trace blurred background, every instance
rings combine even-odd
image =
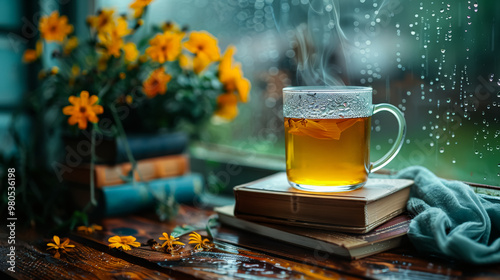
[[[232,44],[238,49],[234,59],[241,62],[244,74],[252,85],[248,104],[239,107],[239,116],[230,123],[208,125],[191,147],[192,157],[205,165],[192,168],[204,169],[209,185],[226,184],[231,186],[239,183],[237,179],[227,181],[220,173],[221,163],[235,162],[246,167],[274,171],[284,169],[284,144],[281,89],[289,85],[340,84],[374,87],[374,103],[392,103],[401,109],[407,121],[407,136],[400,154],[386,167],[395,171],[413,165],[423,165],[441,177],[491,185],[500,185],[500,67],[496,54],[500,41],[500,24],[496,17],[500,11],[500,2],[487,0],[473,1],[356,0],[352,1],[308,0],[154,0],[145,16],[145,26],[169,20],[193,30],[206,30],[216,36],[221,50]],[[25,93],[37,87],[37,69],[22,62],[23,50],[35,47],[36,27],[40,17],[56,10],[67,16],[79,37],[89,36],[85,18],[100,9],[113,7],[125,14],[130,3],[122,0],[28,0],[18,1],[0,0],[0,147],[4,156],[16,154],[15,142],[8,130],[11,118],[24,101]],[[373,116],[371,158],[379,158],[388,150],[396,136],[396,120],[384,113]],[[26,113],[16,120],[15,129],[28,140],[37,123]],[[43,59],[49,64],[50,49],[45,49]],[[235,179],[242,172],[229,172]]]

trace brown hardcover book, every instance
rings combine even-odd
[[[369,179],[364,187],[350,192],[334,193],[313,193],[300,191],[290,187],[284,172],[282,172],[250,183],[235,187],[234,192],[236,201],[235,210],[235,216],[243,219],[255,221],[333,230],[338,231],[358,233],[365,233],[405,211],[410,189],[414,181],[403,179]]]
[[[399,246],[408,229],[411,219],[408,215],[403,214],[393,218],[366,234],[349,234],[336,232],[328,230],[315,229],[254,222],[237,218],[233,215],[234,207],[233,205],[216,208],[214,209],[218,214],[220,222],[227,225],[257,234],[303,247],[321,251],[347,258],[353,259],[357,259],[385,251]]]
[[[137,162],[137,168],[134,174],[136,181],[140,181],[140,179],[147,181],[160,178],[179,176],[186,174],[189,170],[189,160],[186,155],[180,154],[182,155],[172,155],[139,160]],[[130,172],[132,168],[132,164],[128,162],[115,165],[96,164],[94,170],[95,187],[100,187],[123,184],[126,183],[124,179]],[[64,181],[84,184],[90,184],[90,164],[86,164],[74,168],[72,172],[66,172],[64,175]]]

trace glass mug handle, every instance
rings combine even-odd
[[[402,113],[398,108],[390,104],[383,103],[381,104],[377,104],[373,106],[373,114],[383,111],[387,111],[391,113],[395,116],[397,120],[399,125],[399,129],[398,133],[397,138],[390,150],[381,158],[371,164],[370,172],[376,171],[383,167],[391,161],[397,154],[402,147],[406,132],[406,122]]]

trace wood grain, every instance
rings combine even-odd
[[[202,279],[246,279],[250,277],[278,278],[323,279],[358,279],[366,277],[351,276],[347,273],[339,272],[275,256],[271,256],[237,246],[219,242],[216,243],[216,248],[208,251],[195,251],[192,245],[188,244],[188,236],[182,236],[180,241],[186,244],[176,255],[153,250],[147,246],[142,246],[129,251],[123,251],[116,249],[107,249],[109,253],[133,263],[149,266],[157,264],[159,270],[170,274],[181,273]],[[74,234],[74,238],[105,251],[108,244],[107,239],[114,235],[133,235],[140,243],[146,243],[148,239],[155,238],[157,242],[163,231],[170,234],[176,223],[166,224],[156,222],[139,217],[131,217],[127,219],[107,219],[102,222],[105,230],[99,234],[89,235]],[[193,215],[194,224],[198,221],[205,221],[211,213],[197,210],[198,214]],[[192,208],[189,213],[197,213]],[[205,234],[201,230],[199,234]]]
[[[307,249],[285,243],[267,238],[257,236],[247,232],[224,226],[219,229],[217,237],[218,240],[243,247],[249,248],[263,252],[269,255],[276,255],[309,264],[326,268],[361,277],[367,277],[397,279],[457,279],[466,276],[470,278],[495,277],[500,278],[500,266],[496,265],[482,266],[477,266],[450,261],[433,256],[425,256],[418,254],[408,240],[402,247],[357,260],[347,260],[334,255],[319,251]]]
[[[91,235],[84,235],[76,232],[68,234],[76,247],[56,258],[50,251],[45,251],[47,239],[23,244],[20,237],[16,246],[16,273],[7,272],[8,265],[4,260],[0,264],[0,268],[4,275],[19,279],[222,279],[381,279],[500,279],[500,265],[476,266],[450,261],[433,256],[421,255],[409,243],[399,248],[358,260],[348,260],[320,251],[307,249],[255,235],[251,233],[224,226],[218,228],[214,249],[207,251],[194,251],[192,245],[188,244],[188,236],[183,236],[180,240],[186,244],[176,255],[155,251],[145,244],[147,240],[153,238],[160,242],[159,238],[163,232],[171,233],[175,226],[184,224],[204,226],[208,218],[214,212],[182,206],[177,219],[169,223],[160,222],[150,218],[136,216],[121,218],[108,218],[100,222],[105,230]],[[115,235],[132,235],[145,245],[128,251],[109,248],[108,238]],[[0,256],[6,256],[9,250],[5,241],[0,241]],[[204,231],[199,231],[201,235],[206,235]]]
[[[0,265],[1,270],[11,277],[18,279],[174,279],[167,274],[142,267],[112,256],[104,252],[99,251],[79,243],[72,240],[71,242],[75,247],[61,252],[59,257],[55,256],[55,250],[47,251],[40,248],[46,243],[40,243],[34,246],[24,243],[16,245],[16,268],[14,273],[7,270],[7,265],[4,261]],[[4,257],[7,253],[7,244],[1,244],[0,253]]]

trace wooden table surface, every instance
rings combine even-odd
[[[417,254],[411,244],[407,243],[399,248],[358,260],[346,260],[327,253],[302,248],[224,226],[219,226],[214,243],[216,248],[206,251],[195,251],[192,245],[187,245],[175,255],[153,250],[145,243],[152,238],[158,241],[163,232],[170,233],[176,225],[204,225],[212,211],[183,206],[175,220],[168,223],[161,223],[153,219],[137,216],[104,219],[100,222],[104,230],[88,235],[71,232],[61,238],[69,237],[75,247],[57,256],[51,251],[46,250],[50,237],[28,241],[16,240],[16,273],[6,270],[9,266],[5,260],[10,246],[6,243],[7,238],[2,237],[0,242],[1,270],[4,275],[17,279],[264,279],[268,278],[281,279],[466,279],[500,279],[500,265],[475,266]],[[133,235],[144,245],[129,251],[108,248],[108,238],[115,235]],[[180,242],[188,243],[188,235],[181,237]],[[207,232],[200,231],[203,236]]]

